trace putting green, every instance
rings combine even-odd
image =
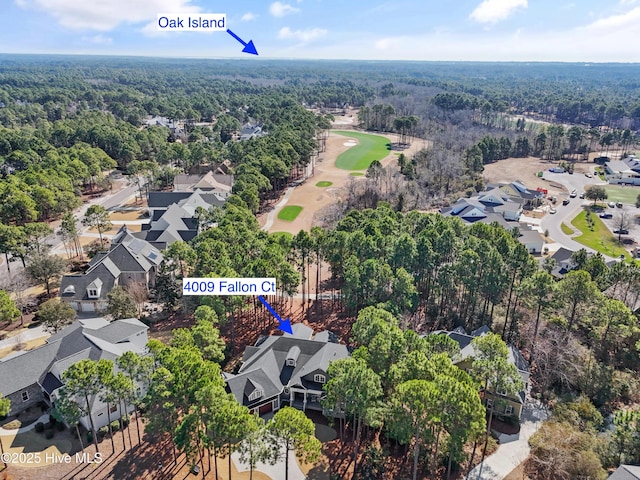
[[[330,181],[320,181],[316,183],[317,188],[318,187],[328,187],[332,185],[333,183]]]
[[[374,160],[380,161],[388,155],[390,150],[390,140],[385,137],[357,132],[343,131],[334,131],[334,133],[347,137],[355,138],[359,143],[339,155],[336,161],[336,167],[346,170],[366,170]]]
[[[303,206],[290,205],[282,208],[277,217],[282,220],[291,222],[294,221],[299,214],[303,210]]]

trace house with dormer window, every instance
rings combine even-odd
[[[70,304],[78,312],[97,312],[107,310],[107,295],[116,286],[125,286],[135,283],[141,283],[151,289],[155,283],[155,277],[157,269],[163,258],[161,252],[147,241],[134,237],[124,225],[113,240],[109,251],[97,254],[91,261],[85,273],[81,274],[64,275],[61,280],[60,293],[61,300]]]
[[[286,404],[304,411],[308,409],[322,411],[321,400],[324,396],[323,386],[328,380],[327,372],[329,364],[336,360],[349,357],[349,352],[346,346],[339,343],[337,337],[328,330],[315,334],[311,328],[302,324],[296,324],[292,326],[293,333],[259,338],[255,346],[250,346],[245,349],[242,365],[237,374],[224,374],[228,391],[234,395],[238,402],[260,415],[279,409]]]

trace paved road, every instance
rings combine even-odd
[[[591,252],[596,251],[577,242],[563,232],[560,225],[564,222],[569,225],[571,220],[582,210],[582,206],[590,204],[590,201],[577,198],[569,198],[569,193],[559,196],[556,206],[557,214],[547,214],[540,222],[541,232],[548,230],[550,237],[561,246],[571,250],[576,251],[583,248]],[[582,174],[575,174],[571,175],[567,173],[561,174],[545,172],[544,178],[556,183],[562,184],[570,193],[573,189],[579,194],[585,191],[586,187],[593,185],[607,185],[602,181],[596,176],[589,178]],[[562,205],[563,199],[570,199],[569,205]],[[606,260],[612,260],[612,257],[604,256]]]
[[[22,330],[19,334],[0,340],[0,350],[14,346],[18,343],[25,342],[36,339],[50,336],[50,333],[44,332],[42,324],[32,328],[26,328]],[[9,357],[8,356],[1,359],[0,360],[1,361]]]
[[[518,440],[500,445],[495,453],[486,458],[482,464],[473,469],[468,477],[469,480],[502,480],[528,457],[530,450],[528,443],[529,438],[539,429],[543,421],[548,418],[548,413],[545,407],[539,401],[531,401],[525,405],[522,415],[520,435]]]
[[[294,186],[288,188],[284,196],[274,207],[268,214],[265,224],[262,228],[263,231],[269,231],[273,224],[276,216],[280,209],[286,205],[289,199],[295,188]]]
[[[82,225],[81,220],[89,207],[95,204],[101,205],[109,210],[127,202],[127,201],[135,196],[138,189],[136,186],[123,186],[125,187],[114,193],[107,193],[103,196],[91,199],[86,203],[74,210],[74,214],[78,220],[77,227],[81,236],[88,229]],[[64,245],[60,236],[56,233],[61,222],[57,221],[49,224],[54,231],[54,233],[45,238],[43,243],[50,246],[53,253],[65,253]],[[10,281],[11,277],[17,274],[23,270],[22,263],[18,260],[10,263],[11,273],[7,269],[6,264],[0,265],[0,283]],[[126,180],[118,178],[115,182],[126,185]]]

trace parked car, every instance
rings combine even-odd
[[[615,208],[616,205],[615,202],[608,202],[608,207],[613,208]]]
[[[616,205],[617,208],[622,208],[623,206],[624,205],[620,202],[617,202]]]
[[[592,178],[592,174],[587,172],[586,174],[585,172],[585,176],[588,178]]]
[[[551,208],[549,212],[550,214],[554,214],[558,211],[554,208]]]
[[[599,216],[600,218],[605,219],[610,219],[614,216],[610,213],[600,213]]]
[[[577,194],[576,190],[574,190],[570,193],[569,197],[570,195],[570,198],[574,198],[578,195]]]
[[[621,234],[625,235],[629,233],[630,232],[626,229],[617,229],[612,232],[615,234]]]
[[[569,204],[570,202],[570,200],[569,199],[565,199],[564,201],[563,199],[562,205],[566,205],[565,206]]]
[[[585,198],[585,194],[583,191],[579,196],[580,199],[584,199]]]

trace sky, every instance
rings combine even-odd
[[[235,58],[244,56],[241,44],[225,32],[157,32],[157,13],[224,13],[227,17],[227,27],[246,42],[253,40],[261,58],[447,61],[552,61],[575,62],[640,62],[640,0],[341,0],[242,0],[224,1],[202,0],[0,0],[0,53],[33,53],[135,55],[192,58]]]

